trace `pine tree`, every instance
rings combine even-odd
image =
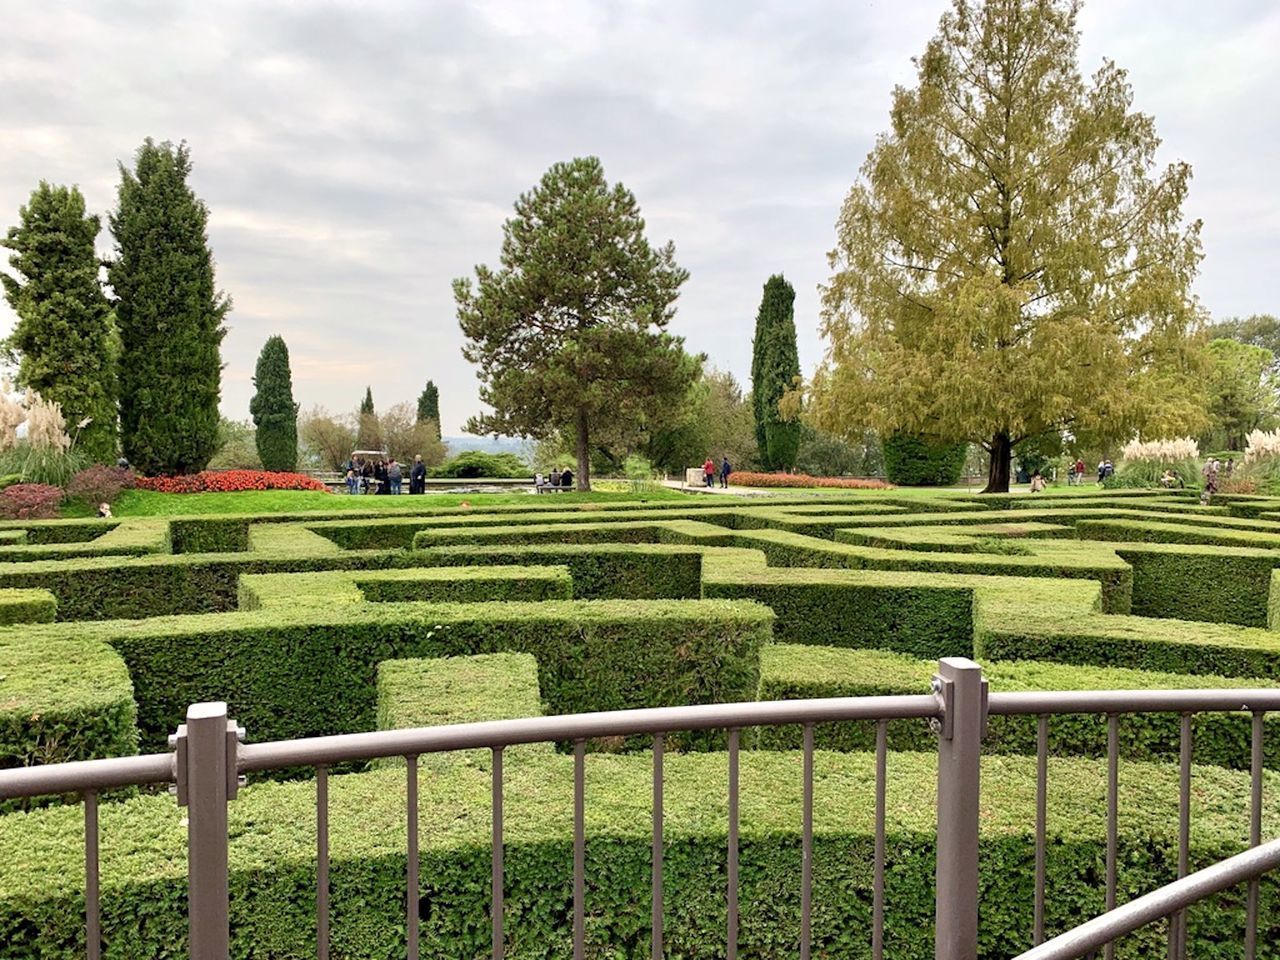
[[[297,420],[298,406],[293,400],[288,348],[281,336],[273,336],[266,341],[258,359],[254,379],[256,392],[250,403],[250,410],[256,430],[255,437],[259,456],[265,470],[293,472],[297,465]]]
[[[474,284],[464,277],[453,282],[458,318],[466,339],[463,356],[480,366],[481,398],[492,410],[467,422],[467,431],[547,438],[558,434],[572,438],[576,457],[578,490],[589,490],[592,433],[637,429],[668,420],[701,372],[701,358],[685,353],[682,340],[666,332],[678,293],[689,273],[675,263],[673,244],[652,248],[644,234],[645,223],[634,195],[621,184],[608,185],[599,159],[589,156],[551,166],[538,185],[515,201],[515,215],[504,224],[499,269],[477,266]]]
[[[218,447],[221,345],[225,332],[223,321],[232,304],[215,286],[214,264],[207,237],[208,210],[186,183],[192,167],[186,144],[154,143],[149,137],[137,153],[133,171],[122,165],[117,210],[109,219],[118,250],[107,274],[114,293],[121,348],[119,369],[121,434],[126,457],[144,474],[180,474],[203,470]]]
[[[417,421],[422,422],[434,422],[436,439],[440,439],[440,417],[438,389],[432,380],[428,380],[423,392],[418,399],[417,410]]]
[[[780,275],[773,275],[766,282],[757,318],[753,344],[752,381],[752,399],[755,418],[757,444],[762,462],[767,470],[791,470],[794,466],[800,440],[801,426],[798,420],[784,420],[779,413],[778,402],[788,390],[792,389],[800,372],[794,314],[794,288]]]
[[[117,446],[116,376],[117,342],[109,303],[98,282],[99,263],[94,244],[100,228],[100,218],[86,214],[85,199],[78,188],[41,183],[19,214],[20,224],[10,229],[2,244],[14,252],[8,261],[19,276],[2,276],[6,297],[18,320],[4,346],[18,358],[17,384],[37,391],[44,398],[58,403],[79,451],[98,462],[114,462]],[[77,433],[77,424],[86,423]]]

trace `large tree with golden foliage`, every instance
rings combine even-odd
[[[1191,431],[1203,423],[1202,356],[1188,337],[1198,318],[1189,290],[1201,256],[1199,221],[1186,223],[1181,212],[1192,170],[1185,162],[1156,168],[1157,139],[1153,119],[1134,110],[1125,72],[1108,61],[1086,82],[1077,68],[1079,3],[1072,0],[955,0],[918,61],[918,84],[894,89],[890,130],[878,138],[841,210],[831,281],[823,288],[823,331],[829,351],[812,384],[809,413],[827,431],[852,435],[867,425],[883,432],[902,430],[980,443],[992,454],[987,491],[1007,492],[1012,451],[1021,443],[1060,433],[1093,442]]]

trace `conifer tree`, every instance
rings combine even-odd
[[[186,144],[155,143],[149,137],[138,151],[132,171],[121,164],[117,211],[109,218],[117,249],[107,275],[114,293],[121,348],[119,369],[121,434],[125,455],[141,472],[149,474],[183,474],[204,469],[219,443],[220,345],[225,334],[224,319],[232,303],[216,288],[213,259],[207,239],[208,210],[186,183],[192,167]]]
[[[780,275],[773,275],[766,282],[757,318],[753,343],[752,380],[752,397],[757,443],[761,460],[767,470],[793,470],[800,442],[801,426],[797,419],[782,419],[777,403],[793,387],[800,372],[794,314],[794,288]]]
[[[365,396],[358,409],[357,416],[357,448],[364,450],[381,450],[383,441],[381,427],[376,413],[371,390],[371,386],[367,386]]]
[[[2,243],[13,252],[8,261],[18,276],[3,276],[6,297],[18,318],[5,346],[18,360],[17,384],[37,391],[44,399],[58,403],[79,451],[98,462],[114,462],[117,448],[116,368],[118,347],[110,305],[99,283],[99,261],[94,245],[100,226],[99,217],[86,214],[85,199],[77,187],[56,186],[41,182],[19,214],[20,224],[10,229]]]
[[[250,403],[250,410],[256,430],[255,437],[258,453],[265,470],[293,472],[297,465],[297,420],[298,406],[293,399],[288,349],[281,336],[273,336],[266,341],[258,359],[254,379],[256,392]]]
[[[440,439],[440,420],[439,397],[438,389],[432,380],[428,380],[423,392],[418,399],[417,410],[417,421],[422,422],[434,422],[436,439]]]

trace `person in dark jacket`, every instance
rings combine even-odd
[[[410,494],[423,494],[425,491],[426,467],[422,460],[421,455],[417,455],[410,474]]]
[[[384,461],[378,460],[374,468],[374,478],[378,483],[375,493],[381,495],[390,493],[387,467]]]
[[[731,472],[731,467],[726,455],[724,456],[720,466],[720,475],[721,487],[727,489],[728,485],[728,479]]]
[[[567,467],[560,475],[560,484],[562,488],[569,489],[573,487],[574,476],[572,470]]]
[[[362,493],[367,494],[371,492],[372,481],[375,475],[374,465],[371,460],[364,459],[362,463],[360,470]]]

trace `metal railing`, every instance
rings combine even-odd
[[[887,725],[892,720],[927,719],[938,734],[935,935],[936,960],[976,960],[978,949],[980,752],[988,715],[1036,715],[1037,735],[1033,949],[1020,960],[1064,960],[1103,947],[1109,959],[1116,938],[1156,919],[1170,915],[1169,957],[1186,957],[1185,907],[1237,882],[1249,882],[1245,956],[1257,955],[1258,877],[1280,861],[1280,840],[1261,847],[1263,714],[1280,708],[1280,690],[1118,691],[990,694],[979,666],[959,657],[940,661],[930,694],[701,705],[508,720],[248,744],[222,703],[193,704],[167,753],[0,770],[0,799],[80,792],[84,799],[87,957],[99,960],[101,950],[98,850],[98,794],[105,789],[168,782],[187,811],[190,956],[196,960],[226,960],[229,950],[228,809],[247,773],[309,766],[315,768],[317,954],[329,958],[329,769],[338,764],[401,757],[407,768],[405,897],[406,955],[417,960],[420,946],[419,758],[428,754],[487,748],[492,756],[491,907],[492,957],[504,956],[504,750],[525,743],[559,742],[574,744],[572,941],[575,960],[585,957],[585,757],[588,740],[652,736],[651,957],[661,958],[664,950],[664,759],[669,733],[726,730],[728,751],[727,902],[726,957],[735,960],[739,947],[739,753],[743,728],[799,724],[803,734],[799,957],[808,959],[811,949],[815,724],[866,720],[875,723],[875,794],[871,945],[872,960],[884,960]],[[1052,714],[1097,714],[1107,718],[1106,915],[1045,943],[1046,831],[1049,721]],[[1181,714],[1177,883],[1116,908],[1119,724],[1123,714],[1169,712]],[[1192,715],[1215,711],[1252,712],[1250,851],[1189,877]]]

